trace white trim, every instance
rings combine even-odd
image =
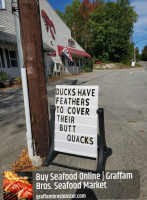
[[[27,130],[26,135],[27,139],[28,153],[31,160],[33,158],[33,154],[32,139],[32,132],[31,125],[30,110],[29,99],[28,90],[27,77],[26,70],[25,68],[21,68],[21,74],[23,90],[24,102],[25,111],[26,125]]]

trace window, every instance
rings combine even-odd
[[[5,9],[5,0],[0,0],[0,9]]]
[[[71,39],[68,39],[68,46],[74,48],[75,48],[75,41]]]
[[[10,67],[18,67],[17,54],[17,52],[15,51],[10,51],[9,49],[9,57],[10,63]]]
[[[2,48],[0,48],[0,68],[4,68],[5,67],[3,53]]]
[[[5,50],[6,55],[7,63],[8,68],[13,67],[18,67],[17,54],[17,52],[15,51],[10,50],[6,49]]]

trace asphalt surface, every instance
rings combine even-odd
[[[105,109],[105,128],[107,145],[112,151],[112,155],[108,158],[105,166],[106,170],[139,170],[141,178],[140,183],[140,200],[147,200],[147,160],[146,162],[147,154],[146,148],[147,136],[147,62],[140,62],[145,67],[119,70],[99,70],[79,76],[74,76],[70,78],[66,78],[53,82],[49,82],[47,85],[48,98],[49,106],[54,105],[55,89],[55,84],[62,85],[99,85],[100,89],[99,94],[99,106]],[[25,132],[26,128],[25,123],[24,108],[23,101],[22,88],[12,88],[0,91],[0,139],[1,143],[0,154],[0,170],[1,176],[4,171],[10,170],[10,166],[16,161],[20,154],[22,149],[26,148],[26,139]],[[88,169],[96,169],[96,161],[87,159],[84,159],[62,155],[58,155],[55,160],[60,163],[64,163],[72,166],[83,167],[83,166]],[[59,171],[64,169],[50,165],[48,168],[43,168],[42,170],[52,171],[53,170]]]

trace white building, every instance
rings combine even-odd
[[[44,54],[44,58],[46,70],[48,75],[55,73],[75,74],[80,72],[82,66],[87,61],[84,59],[92,57],[86,53],[82,47],[71,37],[71,30],[67,26],[61,19],[46,0],[40,0],[40,13],[42,30],[43,44]],[[0,0],[0,70],[5,72],[11,76],[11,78],[20,77],[20,70],[17,56],[16,35],[15,31],[14,18],[11,9],[11,0]],[[67,58],[63,55],[62,51],[66,46],[72,57],[73,62],[69,62]]]

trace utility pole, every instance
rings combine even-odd
[[[38,0],[19,0],[19,7],[20,25],[22,44],[23,49],[24,65],[26,69],[27,73],[28,87],[29,97],[31,121],[32,134],[33,144],[35,144],[35,150],[36,155],[42,157],[46,156],[49,150],[49,125],[48,106],[47,93],[46,89],[45,76],[45,71],[43,57],[42,37],[40,17],[39,2]]]
[[[136,62],[136,48],[134,44],[134,62]]]

